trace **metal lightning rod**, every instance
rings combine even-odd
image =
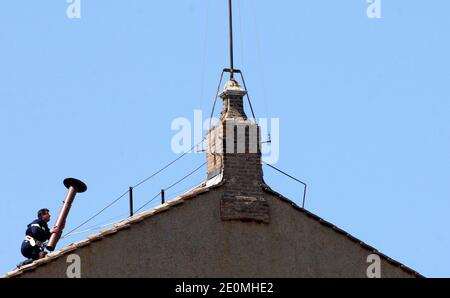
[[[229,0],[229,25],[230,43],[230,79],[234,79],[234,69],[233,50],[233,27],[232,20],[233,22],[232,15],[232,0]]]

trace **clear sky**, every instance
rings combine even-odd
[[[366,11],[369,4],[364,0],[299,1],[235,0],[235,65],[243,70],[257,117],[280,118],[280,157],[275,165],[308,183],[306,208],[345,230],[393,258],[430,277],[450,277],[450,236],[449,232],[450,190],[450,134],[449,115],[450,43],[448,39],[450,2],[446,0],[420,1],[382,0],[381,19],[368,18]],[[68,19],[66,0],[54,1],[1,1],[0,10],[0,211],[3,234],[0,250],[0,274],[10,270],[21,260],[20,246],[27,224],[35,218],[37,209],[47,207],[52,211],[54,223],[66,192],[62,182],[65,177],[78,177],[87,183],[89,190],[76,198],[67,223],[66,232],[90,217],[126,190],[178,156],[171,150],[171,140],[177,131],[171,130],[171,122],[179,116],[194,120],[194,110],[202,110],[204,119],[209,116],[221,69],[228,66],[227,1],[211,0],[121,1],[81,0],[81,19]],[[160,175],[149,181],[135,192],[135,205],[139,206],[202,163],[205,154],[190,154]],[[265,182],[301,205],[302,187],[265,167]],[[128,214],[128,202],[126,197],[80,230],[120,219]],[[168,193],[169,198],[206,179],[204,168]],[[61,240],[59,249],[98,230],[91,231]]]

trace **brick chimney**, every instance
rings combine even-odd
[[[224,101],[219,123],[207,133],[207,173],[209,179],[221,174],[225,182],[224,187],[224,195],[221,201],[221,220],[239,220],[265,222],[269,223],[269,210],[268,205],[262,195],[263,175],[261,159],[260,134],[260,128],[254,121],[247,118],[244,109],[243,98],[247,93],[236,80],[230,79],[225,85],[224,90],[219,95]]]

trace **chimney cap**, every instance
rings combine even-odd
[[[66,188],[74,187],[78,193],[82,193],[86,191],[87,189],[87,188],[86,184],[79,180],[74,178],[66,178],[63,182]]]
[[[225,83],[224,89],[219,95],[220,97],[224,99],[225,98],[228,96],[237,96],[242,97],[246,95],[247,93],[239,84],[234,78],[232,78]]]

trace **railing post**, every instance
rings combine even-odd
[[[129,187],[129,196],[130,212],[130,217],[134,216],[133,215],[133,187]]]
[[[303,196],[302,207],[304,210],[305,206],[305,202],[307,185],[305,183],[304,185],[304,189]]]

